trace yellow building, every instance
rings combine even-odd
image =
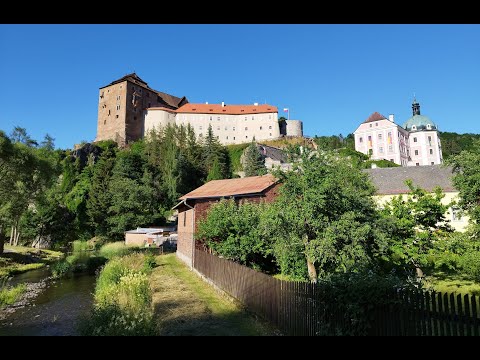
[[[428,166],[408,167],[382,168],[369,169],[365,170],[369,175],[376,188],[376,193],[375,198],[379,206],[381,206],[396,196],[410,193],[408,186],[404,182],[409,179],[412,180],[413,184],[429,192],[433,192],[433,189],[438,186],[441,188],[445,196],[442,200],[443,205],[459,200],[459,191],[453,186],[452,179],[452,168],[440,165],[432,165]],[[452,227],[458,231],[464,231],[469,222],[468,216],[461,213],[459,208],[455,206],[451,206],[447,212],[446,217]]]

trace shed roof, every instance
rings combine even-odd
[[[235,196],[244,195],[255,195],[261,193],[277,182],[277,180],[271,173],[266,175],[249,177],[234,179],[212,180],[194,190],[179,198],[181,200],[208,198],[214,198]]]

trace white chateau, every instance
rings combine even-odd
[[[145,123],[144,134],[148,135],[149,131],[167,126],[169,124],[185,125],[190,124],[193,128],[198,138],[202,138],[207,134],[208,128],[211,124],[214,135],[218,138],[219,142],[225,145],[249,142],[254,138],[259,141],[277,139],[282,135],[297,136],[303,136],[302,122],[297,120],[287,120],[283,130],[278,118],[278,110],[276,106],[266,104],[240,105],[227,105],[223,102],[219,104],[188,103],[176,109],[171,109],[164,107],[152,107],[145,110]]]
[[[394,115],[389,115],[388,119],[377,112],[374,113],[359,126],[354,132],[355,142],[355,149],[360,152],[369,155],[372,160],[389,160],[402,166],[420,166],[441,164],[443,161],[441,145],[436,124],[428,117],[420,114],[420,104],[414,99],[412,104],[413,116],[406,121],[402,126],[395,124],[394,119]]]

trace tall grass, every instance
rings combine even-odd
[[[101,247],[99,251],[99,255],[108,259],[112,259],[113,257],[126,255],[134,251],[139,248],[136,246],[128,246],[122,241],[118,241],[120,242],[115,242],[106,244]]]
[[[95,302],[92,316],[81,323],[80,330],[83,335],[155,335],[155,324],[153,318],[152,297],[148,276],[156,262],[152,261],[153,256],[135,253],[121,257],[115,257],[107,263],[100,273],[96,285],[94,298]]]
[[[26,285],[24,284],[20,284],[16,286],[12,287],[5,286],[5,281],[0,287],[0,308],[2,308],[8,305],[11,305],[18,301],[23,294],[26,290]]]

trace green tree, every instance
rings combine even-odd
[[[218,159],[216,158],[214,161],[212,166],[209,172],[208,173],[206,181],[216,180],[220,180],[224,178],[223,175],[221,166]]]
[[[262,175],[266,174],[267,172],[265,165],[265,160],[259,150],[257,145],[255,141],[252,141],[250,145],[246,149],[244,153],[245,158],[244,159],[244,169],[246,177]]]
[[[423,277],[423,269],[427,263],[427,255],[434,245],[435,241],[445,233],[452,232],[453,230],[445,216],[450,204],[442,205],[442,198],[445,196],[439,187],[435,188],[432,194],[428,193],[424,190],[418,187],[414,186],[411,180],[407,180],[406,183],[410,190],[405,200],[402,195],[395,197],[389,202],[385,204],[382,211],[387,220],[385,229],[392,240],[390,250],[394,261],[402,265],[411,266],[416,270],[417,277]]]
[[[38,145],[37,141],[33,140],[28,133],[26,129],[18,126],[16,126],[10,135],[10,137],[13,143],[21,143],[29,147],[34,147],[38,146]]]
[[[311,281],[316,281],[318,276],[324,277],[335,272],[350,272],[374,266],[376,258],[385,251],[385,237],[378,230],[375,225],[378,215],[372,197],[374,189],[366,174],[351,165],[349,161],[328,152],[316,153],[305,149],[300,160],[289,173],[276,173],[283,183],[279,196],[266,213],[262,227],[267,237],[272,239],[274,254],[283,273],[294,278],[305,278],[307,274]]]
[[[259,226],[261,217],[264,210],[265,204],[245,203],[239,205],[232,199],[223,199],[209,209],[207,217],[200,222],[196,236],[197,241],[205,242],[214,252],[226,258],[257,269],[267,271],[272,269],[271,249],[270,245],[261,234]]]
[[[451,157],[448,162],[453,168],[454,175],[452,180],[455,187],[459,192],[460,201],[459,202],[459,206],[467,212],[475,228],[475,232],[478,234],[480,230],[480,146],[480,140],[476,140],[471,150],[465,150]]]

